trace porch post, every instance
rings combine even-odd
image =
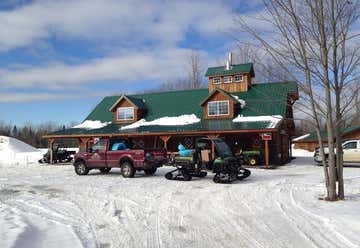
[[[265,165],[268,166],[269,166],[269,147],[268,140],[265,140]]]
[[[215,148],[214,143],[211,143],[211,149],[212,159],[216,158],[215,157]],[[210,134],[206,136],[209,138],[218,138],[219,136],[219,134]]]
[[[53,161],[54,156],[53,151],[55,139],[49,139],[49,143],[50,159],[50,164],[51,164],[55,163]]]
[[[79,151],[87,151],[88,141],[91,139],[87,138],[80,138],[78,139],[79,143]]]
[[[160,138],[164,143],[164,148],[167,149],[167,144],[168,140],[172,137],[170,136],[160,136]]]

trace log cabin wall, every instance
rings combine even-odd
[[[301,149],[306,150],[312,152],[314,152],[316,148],[318,145],[318,143],[316,142],[296,142],[298,143],[294,143],[294,148],[297,149]]]
[[[208,99],[206,103],[203,107],[204,119],[227,119],[234,118],[234,103],[226,96],[219,92],[216,92],[213,96]],[[208,103],[211,101],[228,101],[229,103],[229,115],[213,116],[209,116],[208,113]]]
[[[230,83],[224,83],[224,76],[218,76],[219,77],[221,78],[221,83],[215,84],[213,83],[213,79],[217,76],[213,76],[209,77],[209,92],[211,92],[215,89],[218,88],[224,90],[228,92],[247,92],[251,84],[251,79],[250,74],[241,74],[243,77],[243,81],[241,82],[235,82],[234,77],[234,75],[231,75],[232,79],[232,82]]]
[[[360,139],[360,129],[356,131],[354,131],[345,135],[344,138],[345,139],[347,140],[352,139]]]
[[[124,98],[115,106],[113,113],[113,122],[116,123],[130,123],[138,121],[141,117],[141,110],[139,109],[131,103]],[[132,120],[118,120],[117,117],[117,109],[121,107],[134,107],[134,119]]]

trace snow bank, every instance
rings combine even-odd
[[[245,100],[241,99],[237,96],[235,95],[230,95],[237,100],[240,104],[241,109],[243,109],[246,105],[246,104]]]
[[[297,157],[313,157],[314,153],[303,149],[294,149],[294,145],[293,144],[292,152],[292,156]]]
[[[310,134],[306,134],[304,135],[303,135],[293,139],[292,141],[297,141],[307,138],[309,135],[310,137]]]
[[[112,122],[102,122],[98,120],[92,121],[94,120],[87,120],[82,123],[71,128],[75,128],[92,129],[97,129],[102,128],[106,126]]]
[[[0,136],[0,163],[4,164],[33,163],[37,162],[38,160],[42,158],[43,153],[39,150],[21,141],[14,138],[4,136]]]
[[[144,119],[139,120],[139,121],[129,125],[121,127],[121,130],[128,129],[137,128],[141,126],[151,126],[155,125],[164,126],[171,126],[186,125],[193,124],[201,121],[197,118],[195,114],[190,114],[192,115],[183,115],[175,117],[164,117],[150,121],[149,122]]]
[[[267,121],[271,123],[266,127],[269,128],[275,128],[279,122],[283,119],[283,117],[279,115],[267,116],[253,116],[245,117],[241,115],[237,115],[239,116],[234,119],[233,118],[233,122],[254,122]]]

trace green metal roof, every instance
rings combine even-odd
[[[314,142],[318,140],[317,136],[316,131],[312,131],[314,132],[310,132],[308,136],[307,136],[302,139],[294,141],[296,142]],[[343,136],[348,134],[352,132],[360,129],[360,125],[356,125],[358,126],[353,126],[341,129],[341,132]],[[328,134],[327,131],[321,131],[320,133],[323,141],[327,141]]]
[[[225,66],[211,67],[208,68],[206,73],[205,75],[206,77],[213,76],[219,76],[244,73],[254,73],[253,70],[253,64],[251,63],[245,63],[247,64],[242,64],[232,65],[231,69],[229,70],[225,70]]]
[[[110,124],[103,128],[90,130],[72,128],[52,133],[51,135],[71,134],[114,133],[145,132],[170,132],[220,130],[259,129],[265,129],[269,123],[265,121],[250,122],[242,123],[234,123],[232,119],[214,120],[203,120],[203,109],[200,104],[209,94],[208,89],[198,89],[130,95],[126,97],[132,100],[135,99],[143,104],[147,114],[144,117],[148,122],[166,116],[172,117],[187,114],[195,114],[202,122],[184,126],[143,126],[136,129],[128,129],[120,130],[121,126],[129,124]],[[237,92],[229,94],[237,96],[241,99],[245,100],[247,106],[235,113],[235,117],[239,114],[245,116],[278,115],[285,116],[288,93],[297,93],[297,85],[293,82],[282,82],[280,83],[271,83],[253,84],[248,92]],[[108,110],[121,96],[110,96],[104,98],[87,117],[85,120],[98,120],[102,122],[112,122],[113,118],[113,113]]]

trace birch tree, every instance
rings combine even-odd
[[[344,191],[342,167],[343,163],[341,147],[342,137],[340,130],[341,125],[345,122],[344,117],[359,92],[349,90],[358,80],[358,70],[360,62],[358,38],[359,34],[354,30],[354,26],[359,17],[359,1],[331,0],[264,0],[265,11],[261,19],[275,29],[271,34],[258,32],[248,24],[246,20],[240,17],[236,20],[241,30],[249,34],[266,53],[270,57],[297,82],[302,95],[303,111],[311,116],[317,135],[324,168],[324,176],[326,188],[326,200],[344,199]],[[325,155],[321,134],[321,121],[326,120],[326,125],[328,145],[328,154]]]

